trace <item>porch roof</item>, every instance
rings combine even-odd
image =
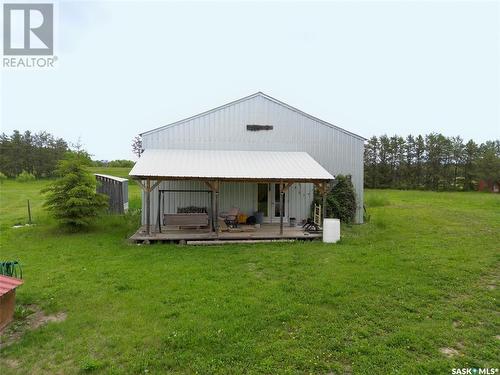
[[[146,149],[128,175],[136,179],[170,180],[183,179],[213,180],[254,181],[283,181],[306,182],[322,182],[331,180],[335,178],[306,152],[256,151],[246,151],[198,150]]]

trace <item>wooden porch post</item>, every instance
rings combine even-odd
[[[147,178],[146,191],[146,232],[149,237],[151,233],[150,228],[150,214],[151,210],[150,203],[151,187],[151,183],[150,178]]]
[[[219,229],[218,222],[218,215],[219,193],[219,181],[205,181],[205,183],[211,190],[211,202],[212,208],[211,206],[212,216],[212,229],[216,234],[218,238]]]
[[[152,190],[154,190],[160,184],[161,180],[156,180],[156,181],[152,186],[151,184],[151,180],[148,176],[146,179],[146,186],[141,182],[144,180],[135,180],[142,190],[146,195],[146,227],[147,235],[150,236],[151,232],[151,200],[150,198]]]
[[[288,193],[288,191],[293,182],[289,181],[286,184],[282,182],[279,184],[280,188],[280,235],[283,235],[283,225],[284,217],[285,193]]]
[[[219,181],[214,181],[215,195],[215,226],[216,236],[219,237],[219,225],[218,221],[219,207]]]
[[[214,199],[214,192],[211,188],[210,195],[210,205],[211,223],[211,229],[212,233],[215,233],[216,228],[215,227],[215,218]]]
[[[160,189],[158,189],[158,213],[157,217],[158,221],[158,232],[161,233],[161,202],[162,194],[160,191]]]
[[[283,208],[284,204],[284,188],[282,180],[279,184],[280,196],[280,234],[282,237],[283,233],[283,216],[284,212]]]

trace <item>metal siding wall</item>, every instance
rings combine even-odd
[[[171,192],[167,193],[163,193],[163,213],[177,213],[177,208],[191,206],[207,207],[208,212],[210,212],[210,197],[209,193],[201,192],[194,193]],[[208,186],[201,182],[191,181],[162,181],[160,185],[151,192],[151,223],[157,226],[158,224],[158,189],[164,189],[193,190],[209,190]],[[145,224],[146,220],[145,195],[143,191],[142,208],[142,223]]]
[[[295,217],[297,220],[299,222],[311,216],[311,205],[313,200],[313,196],[314,186],[312,183],[296,183],[291,186],[289,190],[289,217]]]
[[[126,208],[128,209],[128,181],[119,181],[109,178],[104,177],[99,175],[95,175],[97,182],[96,192],[107,195],[109,198],[109,202],[108,211],[112,213],[116,213],[121,214],[125,212]]]
[[[343,174],[350,174],[356,191],[358,206],[356,217],[357,222],[361,223],[363,219],[363,159],[364,141],[340,130],[332,128],[261,96],[257,96],[203,116],[177,125],[144,135],[143,140],[144,148],[197,149],[287,151],[306,151],[326,169],[334,175]],[[300,220],[310,217],[310,207],[312,200],[312,184],[294,184],[290,196],[290,214]],[[222,204],[230,206],[236,195],[245,192],[246,199],[238,204],[246,210],[256,204],[250,202],[253,192],[248,188],[249,184],[237,184],[240,186],[226,189],[228,197],[224,198],[221,185],[221,210],[223,210]],[[250,132],[246,130],[246,124],[274,125],[274,130]],[[224,209],[230,208],[224,205]]]
[[[221,183],[219,196],[220,200],[219,209],[220,212],[228,211],[230,208],[235,207],[239,208],[245,215],[253,215],[257,208],[257,184],[253,183]]]

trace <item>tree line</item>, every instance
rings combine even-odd
[[[500,140],[488,141],[478,144],[472,140],[466,142],[460,137],[446,137],[438,132],[422,136],[408,135],[406,138],[396,135],[390,137],[386,135],[371,137],[366,143],[364,156],[365,186],[369,188],[388,188],[442,190],[472,190],[476,188],[479,181],[483,180],[490,184],[500,180]],[[54,175],[59,161],[69,152],[75,152],[86,159],[87,166],[122,166],[131,167],[133,162],[125,160],[117,160],[109,162],[91,160],[91,156],[78,145],[72,147],[64,140],[44,131],[33,133],[29,131],[21,132],[15,129],[11,135],[1,133],[0,138],[0,172],[10,177],[16,177],[24,171],[38,177],[50,177]],[[142,150],[142,146],[134,140],[135,151]]]
[[[57,138],[50,134],[44,131],[33,133],[29,131],[22,133],[15,129],[12,134],[8,135],[3,132],[0,136],[0,172],[10,177],[18,176],[21,172],[25,171],[37,177],[48,177],[53,175],[58,163],[69,149],[67,142],[61,138]]]
[[[490,184],[500,181],[500,140],[488,141],[478,144],[472,140],[465,142],[460,136],[448,137],[438,133],[421,136],[408,135],[406,138],[396,135],[390,137],[386,135],[371,137],[365,145],[364,159],[365,187],[370,188],[383,188],[441,190],[475,190],[479,181],[483,180]]]
[[[35,176],[37,178],[50,177],[55,176],[58,164],[68,153],[73,154],[78,154],[79,158],[88,166],[103,167],[132,167],[134,163],[128,160],[120,160],[106,161],[92,160],[90,154],[82,148],[81,144],[71,145],[63,139],[56,137],[49,133],[44,131],[33,133],[29,131],[22,133],[15,129],[11,135],[3,133],[0,136],[0,173],[10,177],[15,177],[23,174]]]

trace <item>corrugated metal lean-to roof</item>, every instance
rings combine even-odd
[[[96,172],[95,176],[98,176],[107,179],[119,182],[123,182],[128,181],[128,179],[115,176],[108,175],[104,174],[97,174]]]
[[[197,150],[178,150],[146,149],[128,175],[137,178],[143,177],[176,179],[204,179],[270,181],[286,180],[291,181],[323,181],[335,178],[306,152],[245,151]]]
[[[19,279],[11,277],[0,275],[0,296],[2,296],[7,293],[11,291],[19,286],[23,284],[23,281]]]

